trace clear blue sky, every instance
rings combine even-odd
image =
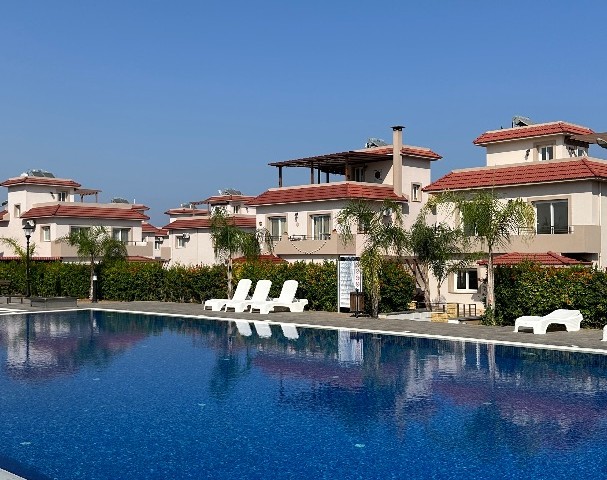
[[[0,162],[3,180],[31,168],[40,168],[102,190],[102,202],[116,195],[149,205],[153,223],[163,226],[169,220],[162,212],[185,201],[203,199],[228,186],[253,195],[277,185],[277,170],[266,163],[362,147],[368,136],[391,140],[391,124],[405,124],[404,143],[428,147],[445,157],[433,165],[434,180],[453,169],[484,164],[483,150],[470,142],[483,131],[510,125],[512,115],[525,115],[537,122],[564,120],[607,131],[605,82],[606,66],[605,2],[559,0],[522,2],[441,1],[265,1],[4,1],[0,5]],[[306,183],[309,173],[296,168],[284,171],[286,184]],[[590,154],[605,158],[602,150],[594,145]]]

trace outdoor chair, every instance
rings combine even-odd
[[[304,308],[308,303],[308,299],[296,299],[295,297],[298,286],[298,282],[295,280],[288,280],[284,282],[279,298],[257,302],[250,302],[251,313],[254,310],[259,310],[259,314],[267,314],[271,311],[275,311],[275,307],[280,307],[285,308],[292,312],[303,312]]]
[[[243,301],[247,298],[252,282],[250,279],[241,279],[238,283],[237,287],[233,296],[232,301]],[[229,300],[230,299],[210,299],[205,301],[203,309],[206,310],[210,307],[211,311],[221,311]]]
[[[523,316],[516,319],[514,332],[518,332],[521,327],[533,329],[533,334],[546,334],[547,329],[550,324],[556,324],[565,325],[567,332],[580,331],[580,324],[583,318],[579,310],[558,309],[544,316]]]
[[[259,280],[256,285],[251,299],[247,300],[228,300],[225,304],[226,311],[230,308],[234,310],[234,312],[244,312],[248,308],[250,304],[259,303],[266,300],[268,297],[272,282],[269,280]]]

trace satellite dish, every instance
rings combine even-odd
[[[536,124],[530,118],[522,116],[514,116],[512,119],[512,127],[522,127],[531,125]]]
[[[365,144],[365,148],[381,147],[389,145],[384,140],[377,138],[370,137],[372,138],[368,138]]]
[[[607,140],[603,139],[604,138],[597,137],[596,142],[600,147],[605,148],[607,149]]]

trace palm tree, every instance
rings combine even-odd
[[[426,307],[431,309],[431,296],[428,273],[430,270],[437,281],[437,297],[440,298],[440,288],[450,274],[468,266],[476,256],[467,252],[468,248],[468,239],[460,228],[453,228],[444,223],[440,223],[433,225],[428,225],[426,221],[427,209],[423,209],[407,234],[407,249],[414,257],[408,263],[415,278],[420,280],[423,288]]]
[[[377,319],[379,311],[380,289],[380,275],[384,256],[392,254],[400,255],[405,247],[405,233],[402,227],[402,215],[400,205],[390,200],[385,200],[380,203],[361,200],[352,200],[338,214],[337,220],[343,243],[347,244],[352,240],[355,230],[365,234],[364,246],[360,258],[360,262],[363,275],[363,283],[369,295],[371,302],[371,316]]]
[[[0,243],[1,243],[11,248],[20,259],[24,261],[27,256],[27,253],[25,248],[21,246],[19,242],[15,239],[11,237],[0,237]],[[34,242],[30,242],[29,249],[29,256],[32,257],[35,251],[36,246]]]
[[[449,192],[438,196],[432,201],[437,204],[450,205],[451,214],[459,215],[466,234],[477,238],[486,251],[488,265],[487,280],[487,292],[486,305],[491,309],[495,306],[494,285],[494,272],[493,261],[494,251],[498,248],[506,248],[510,243],[512,234],[521,234],[529,236],[534,234],[535,218],[535,212],[533,206],[520,198],[505,201],[499,198],[494,191],[480,191],[470,195]]]
[[[211,221],[210,232],[215,255],[220,259],[226,262],[227,268],[227,284],[228,298],[232,299],[233,287],[233,278],[232,274],[233,260],[236,256],[244,256],[248,259],[253,259],[259,256],[262,250],[262,246],[265,244],[271,253],[273,249],[273,244],[270,233],[267,229],[258,229],[253,232],[243,230],[242,228],[236,226],[235,217],[228,215],[227,211],[223,208],[215,208],[211,216]]]
[[[96,264],[100,262],[106,262],[122,260],[127,256],[127,252],[125,244],[121,241],[113,238],[107,228],[103,226],[93,226],[89,228],[81,228],[76,230],[72,230],[70,234],[59,239],[59,240],[77,248],[77,253],[78,257],[89,262],[90,268],[90,288],[89,299],[93,298],[94,279]]]

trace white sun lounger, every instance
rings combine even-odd
[[[270,338],[272,334],[270,326],[268,323],[261,321],[253,321],[256,331],[258,336],[262,338]]]
[[[271,311],[275,311],[275,307],[282,307],[287,309],[292,312],[303,312],[304,308],[308,303],[308,299],[295,299],[296,292],[298,287],[298,282],[295,280],[287,280],[284,283],[279,297],[273,299],[260,302],[250,302],[251,311],[258,310],[260,314],[267,314]]]
[[[299,335],[296,326],[292,324],[284,323],[280,323],[281,326],[283,334],[286,338],[291,340],[295,340],[299,338]]]
[[[518,332],[520,327],[528,328],[532,328],[534,334],[546,334],[547,327],[551,324],[560,324],[565,326],[568,332],[579,331],[580,329],[580,324],[583,318],[579,310],[558,309],[544,316],[523,316],[516,319],[514,332]]]
[[[235,322],[238,332],[243,336],[247,336],[247,337],[252,335],[252,331],[248,321],[241,320],[235,320]]]
[[[238,283],[237,287],[233,296],[232,301],[243,301],[247,298],[252,282],[250,279],[241,279]],[[205,301],[203,309],[206,310],[209,308],[213,311],[219,311],[225,306],[229,299],[210,299]]]
[[[228,300],[225,305],[226,311],[230,308],[234,309],[235,312],[244,312],[248,308],[250,304],[255,303],[259,303],[263,301],[267,300],[268,296],[271,286],[272,282],[269,280],[259,280],[256,285],[251,299],[247,300]]]

